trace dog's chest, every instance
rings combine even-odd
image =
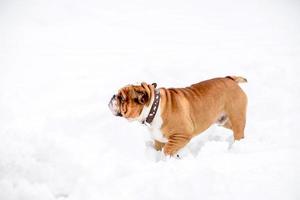
[[[168,142],[168,139],[164,137],[163,133],[162,133],[160,128],[161,128],[163,121],[160,115],[160,112],[158,111],[150,127],[148,127],[151,134],[151,137],[156,140],[160,142],[164,143]]]

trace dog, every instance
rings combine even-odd
[[[220,78],[216,78],[200,82],[184,88],[157,88],[157,83],[148,84],[144,82],[139,85],[128,85],[120,89],[117,94],[113,95],[109,103],[109,107],[112,113],[116,116],[124,117],[130,121],[138,121],[147,126],[151,133],[154,140],[154,148],[158,151],[163,150],[164,154],[168,156],[172,156],[182,148],[195,136],[209,128],[212,124],[216,123],[233,131],[234,140],[240,140],[244,138],[244,130],[246,122],[247,97],[243,90],[239,87],[238,83],[244,83],[248,80],[239,76],[227,76]]]

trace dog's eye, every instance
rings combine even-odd
[[[133,99],[135,103],[139,103],[139,102],[138,98],[135,98]]]

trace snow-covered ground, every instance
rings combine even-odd
[[[300,2],[295,0],[253,1],[226,1],[220,0],[204,1],[165,1],[153,0],[148,2],[128,0],[105,1],[97,0],[78,1],[64,0],[28,1],[1,0],[0,5],[0,200],[73,200],[126,199],[130,200],[191,199],[223,200],[284,199],[295,200],[300,198],[300,78]],[[183,86],[214,77],[227,75],[241,75],[246,77],[250,83],[241,85],[249,96],[248,116],[245,139],[229,148],[229,141],[233,135],[230,131],[214,126],[194,139],[182,153],[182,159],[161,159],[161,155],[149,147],[150,136],[145,127],[113,116],[107,106],[110,97],[121,86],[142,81],[155,82],[161,87]]]

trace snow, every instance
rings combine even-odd
[[[157,1],[98,1],[94,0],[82,1],[37,1],[0,1],[0,200],[37,200],[150,199],[210,199],[214,200],[227,199],[300,199],[299,187],[300,183],[300,138],[299,134],[300,82],[299,78],[300,54],[300,2],[279,0],[271,1]],[[157,83],[159,87],[181,87],[206,79],[229,75],[242,75],[250,82],[240,85],[248,95],[249,101],[245,139],[232,145],[232,132],[215,125],[194,139],[180,153],[181,159],[165,157],[151,148],[150,135],[145,126],[112,116],[107,105],[109,100],[116,90],[124,85],[143,81]]]

